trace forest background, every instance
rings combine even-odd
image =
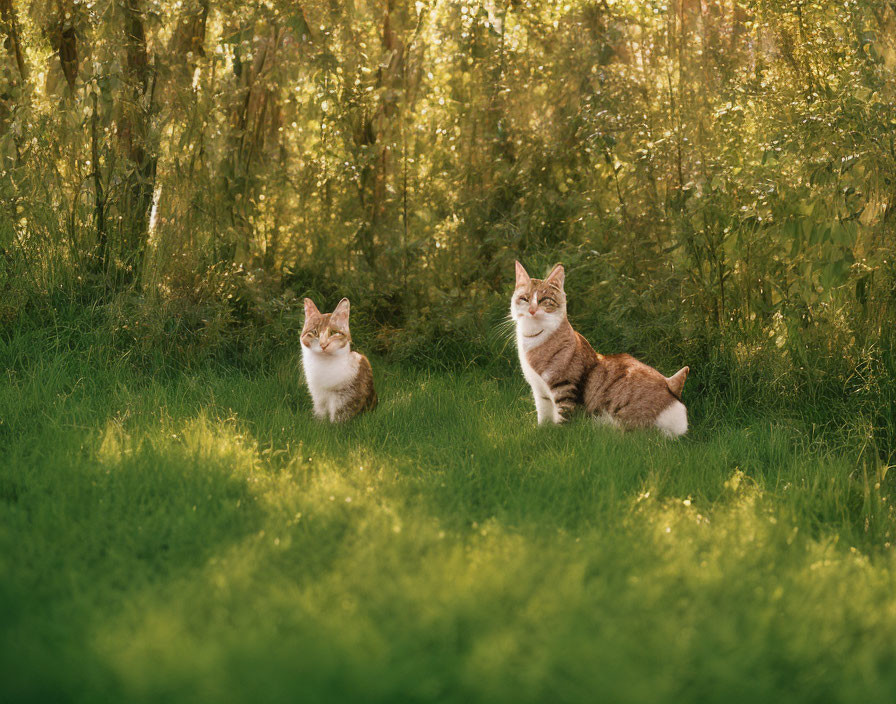
[[[364,351],[398,361],[455,368],[475,363],[510,371],[514,358],[503,321],[517,257],[537,275],[557,260],[567,264],[571,318],[600,351],[633,353],[670,372],[687,362],[694,369],[690,390],[750,409],[850,404],[848,426],[886,456],[896,449],[892,320],[896,303],[896,4],[877,0],[683,0],[571,2],[278,2],[2,0],[3,62],[0,80],[0,292],[4,327],[78,321],[135,362],[186,366],[210,359],[249,368],[278,351],[295,355],[304,294],[331,308],[343,294],[352,298],[354,338]]]

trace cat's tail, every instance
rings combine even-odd
[[[674,396],[680,400],[683,387],[689,372],[689,367],[685,366],[673,375],[666,378],[667,385]]]

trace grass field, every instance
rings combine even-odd
[[[691,435],[676,443],[652,434],[619,434],[579,418],[563,428],[536,428],[533,406],[520,375],[498,378],[473,368],[457,375],[375,366],[381,404],[375,413],[339,428],[314,422],[297,366],[286,359],[259,373],[209,366],[182,371],[142,370],[87,349],[47,348],[24,355],[13,341],[1,350],[6,373],[0,393],[0,701],[313,701],[586,702],[823,701],[892,702],[896,697],[896,573],[887,496],[879,489],[886,467],[858,459],[861,448],[830,444],[798,418],[727,418],[691,397]]]

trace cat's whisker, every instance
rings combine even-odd
[[[496,324],[494,330],[499,336],[508,340],[515,338],[515,322],[511,314],[508,313],[503,319]]]

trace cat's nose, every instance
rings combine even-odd
[[[534,307],[530,306],[528,310],[530,315],[535,315],[537,311],[537,307]]]

